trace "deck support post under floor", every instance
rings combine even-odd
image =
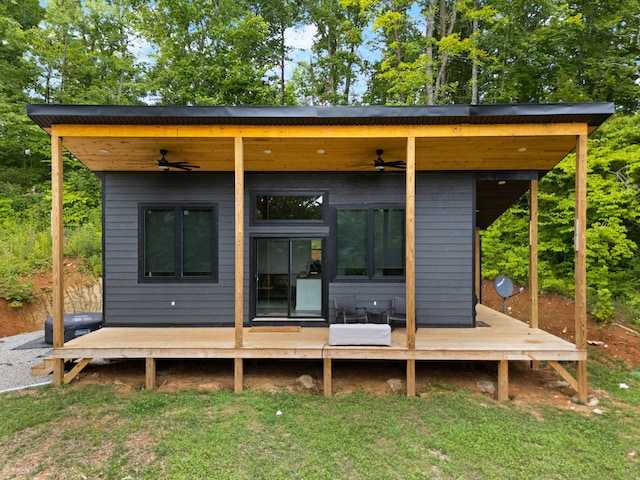
[[[587,372],[587,363],[586,359],[581,361],[577,361],[576,368],[576,378],[578,386],[577,390],[578,392],[578,398],[581,403],[586,404],[588,395]]]
[[[53,385],[59,386],[63,384],[64,380],[64,359],[60,358],[55,358],[51,361],[53,361]]]
[[[148,357],[145,361],[145,389],[150,390],[155,389],[156,385],[156,359],[152,357]]]
[[[324,395],[328,397],[332,396],[332,362],[331,358],[324,357],[323,362],[323,381]]]
[[[508,392],[508,360],[499,360],[498,365],[498,379],[497,396],[497,400],[501,402],[509,399]]]
[[[235,393],[240,393],[243,389],[243,358],[234,358],[234,389]]]
[[[415,359],[408,359],[407,362],[407,373],[406,371],[407,377],[406,379],[407,383],[407,396],[412,397],[416,396],[416,363]]]

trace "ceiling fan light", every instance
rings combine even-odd
[[[376,164],[378,165],[375,165],[375,169],[378,171],[384,171],[385,169],[384,165],[380,164]]]

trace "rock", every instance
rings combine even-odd
[[[495,395],[495,386],[493,382],[491,381],[486,380],[482,380],[477,382],[476,381],[476,385],[480,390],[483,393],[491,396]]]
[[[398,393],[402,392],[403,388],[403,382],[401,379],[395,378],[391,378],[387,380],[387,383],[390,389],[393,393]]]
[[[548,388],[552,389],[568,387],[569,386],[568,382],[567,382],[563,380],[558,380],[556,381],[550,381],[545,383],[545,387]]]
[[[317,388],[317,384],[315,379],[310,375],[305,374],[299,377],[298,376],[297,382],[302,385],[305,389],[310,390],[314,390]]]
[[[599,401],[595,396],[591,395],[590,394],[587,398],[587,406],[591,407],[595,407],[599,405]]]

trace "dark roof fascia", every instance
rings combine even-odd
[[[27,114],[39,127],[48,128],[56,124],[158,125],[384,125],[433,125],[488,124],[563,123],[585,123],[593,127],[599,126],[614,113],[614,103],[562,103],[556,104],[466,105],[422,106],[347,106],[343,107],[279,106],[144,106],[33,104],[27,105]]]

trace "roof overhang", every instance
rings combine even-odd
[[[575,148],[577,136],[590,134],[614,112],[613,103],[590,103],[585,104],[556,104],[413,106],[311,107],[228,107],[73,105],[27,105],[27,113],[34,122],[51,134],[61,137],[63,146],[77,159],[93,171],[142,171],[157,172],[161,149],[168,150],[168,161],[184,161],[200,166],[197,172],[234,171],[234,138],[242,137],[245,171],[331,171],[376,172],[373,165],[377,150],[382,148],[384,160],[406,160],[407,137],[416,137],[416,171],[441,171],[445,170],[499,172],[521,171],[538,172],[539,177],[554,167]],[[478,189],[478,227],[488,226],[505,209],[501,205],[485,218],[480,216],[490,203],[509,206],[527,189],[528,181],[519,180],[520,187],[493,189],[489,183]]]

